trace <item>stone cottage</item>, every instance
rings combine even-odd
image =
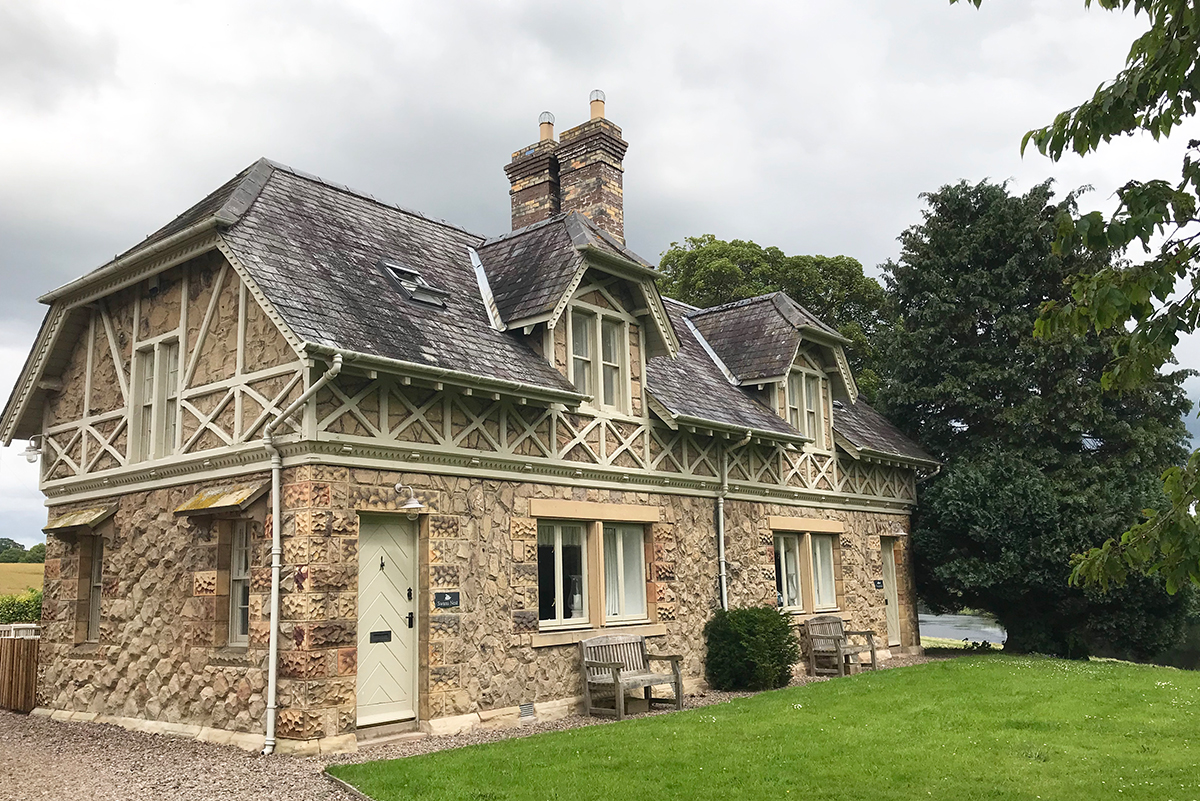
[[[128,252],[40,299],[49,310],[0,421],[2,440],[30,439],[48,508],[40,711],[283,751],[354,748],[357,734],[382,725],[444,732],[565,714],[581,695],[577,641],[607,630],[643,634],[661,651],[681,653],[688,682],[703,679],[703,626],[715,607],[771,604],[799,620],[834,611],[856,628],[877,631],[884,655],[920,648],[907,535],[917,476],[935,462],[859,398],[839,334],[781,293],[701,310],[659,295],[655,269],[624,246],[621,163],[627,146],[595,92],[589,120],[555,137],[552,118],[543,114],[541,141],[515,152],[509,165],[513,231],[491,239],[261,159]]]

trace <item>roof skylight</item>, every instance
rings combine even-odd
[[[444,299],[448,296],[449,292],[433,286],[417,270],[386,259],[382,259],[377,263],[383,272],[396,282],[406,298],[420,302],[441,307],[445,306]]]

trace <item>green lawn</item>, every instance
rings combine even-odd
[[[1200,799],[1200,674],[1113,662],[1078,662],[984,654],[790,688],[691,711],[500,742],[400,760],[332,766],[328,770],[376,799],[732,799],[1056,799]]]

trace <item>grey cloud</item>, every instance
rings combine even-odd
[[[94,88],[114,78],[116,59],[116,44],[114,35],[94,35],[81,30],[63,15],[53,13],[42,3],[17,1],[0,4],[0,100],[7,99],[40,108],[52,107],[73,90]]]

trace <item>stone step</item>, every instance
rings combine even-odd
[[[400,722],[368,727],[360,729],[355,733],[359,748],[420,740],[429,736],[427,732],[420,731],[416,721],[404,721]]]
[[[419,731],[411,731],[387,735],[375,736],[364,739],[360,736],[358,742],[359,749],[369,748],[373,747],[407,742],[418,741],[426,739],[430,736],[428,733]]]

